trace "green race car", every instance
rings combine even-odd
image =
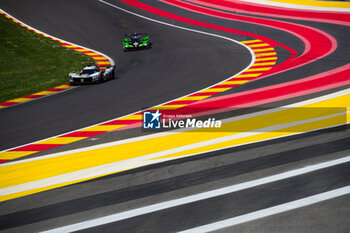
[[[135,33],[131,34],[126,34],[123,41],[123,47],[124,51],[139,49],[141,49],[150,48],[152,44],[150,41],[149,36],[145,33]]]

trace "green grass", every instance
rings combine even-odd
[[[93,62],[93,59],[86,55],[67,48],[61,47],[58,42],[51,40],[26,29],[8,19],[0,14],[0,102],[1,102],[28,95],[64,84],[69,82],[68,78],[68,74],[73,71],[78,71],[82,69],[84,65]]]

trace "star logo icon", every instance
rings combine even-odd
[[[161,114],[158,109],[156,112],[152,111],[145,111],[143,114],[143,128],[146,129],[160,129],[161,127]]]
[[[153,117],[151,121],[152,122],[155,120],[159,120],[160,115],[161,117],[161,112],[160,114],[158,109],[157,112],[153,113],[151,113],[152,117]]]

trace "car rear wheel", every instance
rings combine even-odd
[[[100,84],[100,83],[104,82],[103,81],[101,74],[98,78],[98,79],[96,83]]]

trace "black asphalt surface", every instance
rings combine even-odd
[[[249,53],[240,47],[224,40],[188,32],[149,22],[111,8],[92,0],[59,1],[19,0],[10,1],[0,0],[0,8],[32,26],[60,38],[98,50],[114,58],[119,69],[116,75],[120,78],[100,85],[83,86],[67,92],[13,107],[0,110],[0,150],[86,126],[116,117],[181,96],[227,78],[249,63]],[[347,125],[203,154],[195,156],[140,168],[0,203],[0,232],[38,232],[129,210],[228,186],[343,157],[350,155],[350,131]],[[252,212],[349,185],[350,177],[349,162],[299,176],[221,196],[88,229],[82,232],[175,232]],[[348,233],[350,229],[348,218],[350,214],[349,195],[225,229],[218,232],[293,233],[297,232],[320,233]],[[334,36],[339,41],[339,47],[335,54],[312,65],[235,88],[230,93],[242,91],[305,77],[345,64],[350,41],[344,39],[348,34],[345,28],[319,23],[298,22],[299,23],[321,28]],[[180,15],[208,22],[261,34],[285,43],[300,52],[304,48],[298,39],[278,30],[237,22],[231,22],[187,12],[153,0],[143,2]],[[121,132],[112,132],[33,155],[37,156],[145,134],[137,129]],[[130,31],[147,31],[155,43],[152,49],[127,53],[122,52],[120,42],[123,34]],[[347,87],[340,87],[335,89],[261,106],[255,109],[281,106],[341,90]],[[116,0],[108,0],[113,4],[156,19],[196,29],[200,28],[158,17],[128,6]],[[279,63],[289,55],[278,47]],[[227,33],[215,32],[239,40],[248,40],[243,36],[231,35]],[[203,28],[207,32],[214,32]]]

